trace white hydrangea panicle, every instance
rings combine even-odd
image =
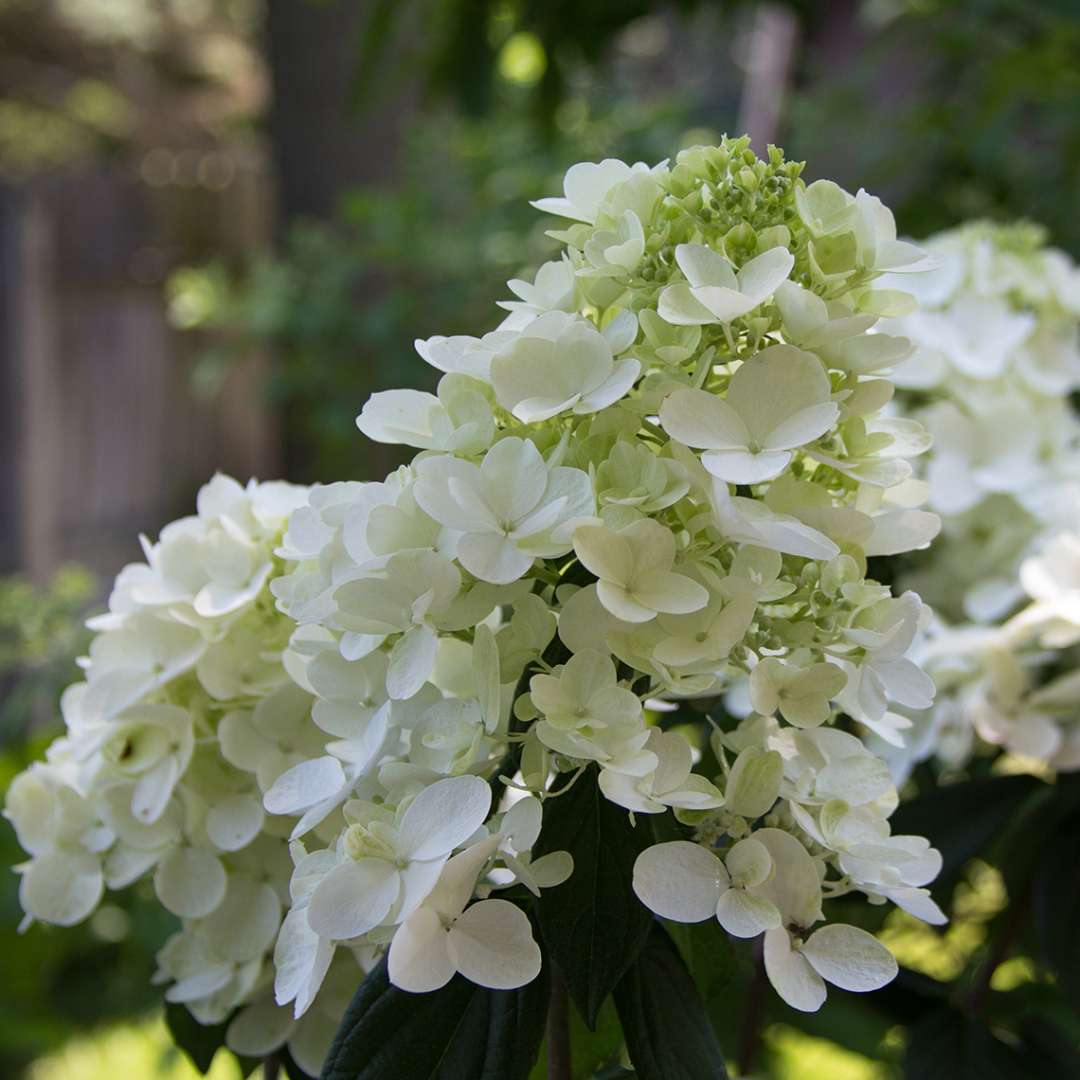
[[[954,770],[976,755],[1000,751],[1041,768],[1069,770],[1080,767],[1080,731],[1067,698],[1070,676],[1077,665],[1074,601],[1080,479],[1080,421],[1069,397],[1080,385],[1080,272],[1066,255],[1047,246],[1042,230],[1025,222],[1003,226],[977,221],[928,240],[940,266],[924,278],[906,278],[920,295],[921,309],[887,323],[913,340],[916,354],[896,371],[898,411],[925,424],[935,438],[923,470],[931,506],[942,515],[944,533],[931,555],[901,563],[901,578],[932,604],[937,617],[915,646],[940,689],[936,703],[900,702],[914,733],[903,748],[882,728],[873,743],[886,753],[899,779],[919,760],[933,755]]]
[[[281,552],[294,566],[274,588],[282,608],[301,623],[288,654],[296,678],[317,696],[314,721],[339,741],[282,774],[267,794],[272,808],[316,813],[309,836],[326,847],[299,862],[307,920],[299,916],[278,997],[302,1014],[335,946],[390,942],[390,978],[408,989],[436,988],[458,971],[489,986],[494,973],[470,952],[480,929],[506,943],[505,970],[522,979],[533,958],[524,917],[487,899],[499,878],[537,891],[563,879],[565,859],[529,860],[553,772],[596,770],[601,793],[632,814],[677,812],[683,822],[741,821],[745,834],[721,857],[690,839],[675,844],[704,869],[711,912],[744,937],[783,929],[796,966],[823,951],[797,937],[821,919],[821,867],[833,867],[828,895],[861,888],[873,901],[918,890],[932,877],[933,856],[897,872],[908,839],[896,838],[893,862],[858,861],[855,820],[829,833],[833,846],[809,838],[824,805],[872,806],[877,833],[896,803],[887,767],[832,724],[840,712],[900,738],[894,705],[925,705],[933,689],[907,656],[926,613],[913,595],[899,599],[864,577],[867,556],[924,548],[938,529],[906,461],[930,445],[921,426],[881,415],[893,392],[888,375],[913,349],[906,337],[870,330],[915,306],[905,294],[872,286],[881,272],[920,267],[921,252],[897,238],[891,214],[871,195],[803,183],[777,152],[766,164],[732,141],[718,148],[697,148],[653,169],[610,161],[571,168],[561,198],[536,204],[573,222],[556,236],[565,249],[530,281],[513,280],[503,325],[480,338],[432,338],[416,347],[444,376],[437,396],[389,390],[366,404],[359,425],[377,439],[411,444],[422,452],[386,484],[317,489],[295,518]],[[530,796],[469,838],[459,830],[437,854],[416,861],[398,831],[431,792],[489,775],[508,754]],[[721,745],[722,777],[700,776],[685,738],[655,727],[644,703],[663,697],[718,695],[749,675],[756,717]],[[339,748],[355,733],[369,731],[380,708],[388,720],[387,737],[351,769]],[[446,380],[457,379],[470,405],[452,406]],[[718,224],[703,231],[697,208],[711,205]],[[790,831],[759,823],[775,810]]]
[[[925,890],[940,862],[924,840],[889,833],[896,795],[886,764],[837,724],[840,716],[903,740],[895,709],[927,707],[934,687],[911,658],[926,611],[913,592],[898,597],[868,576],[867,558],[924,548],[938,528],[909,462],[931,443],[920,423],[883,414],[911,342],[878,321],[906,316],[914,302],[879,278],[922,265],[877,199],[820,181],[808,187],[776,148],[760,161],[742,138],[658,164],[579,163],[565,175],[564,196],[535,204],[564,218],[559,258],[511,284],[502,325],[480,337],[431,337],[415,348],[441,376],[436,393],[385,388],[364,405],[357,424],[373,440],[412,446],[418,455],[380,483],[340,482],[303,490],[215,481],[200,499],[198,515],[164,532],[143,567],[125,570],[86,666],[87,682],[64,701],[70,732],[51,757],[12,788],[8,811],[33,858],[23,871],[27,912],[62,923],[85,917],[108,885],[152,873],[161,902],[183,922],[159,960],[162,979],[203,1023],[228,1022],[228,1042],[242,1053],[285,1045],[304,1070],[319,1062],[346,983],[384,954],[390,981],[408,992],[432,992],[457,975],[500,990],[531,982],[543,962],[526,909],[574,873],[573,854],[539,843],[547,805],[576,783],[591,784],[613,814],[667,816],[681,839],[644,850],[634,871],[634,891],[658,915],[690,921],[714,918],[734,937],[764,937],[766,969],[779,994],[798,1008],[817,1008],[829,983],[860,991],[884,984],[897,970],[886,949],[857,929],[822,923],[827,899],[853,891],[933,920],[940,914]],[[711,707],[738,686],[749,687],[749,716],[738,725]],[[664,716],[714,729],[707,759]]]

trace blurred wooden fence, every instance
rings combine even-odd
[[[266,242],[270,231],[269,183],[260,167],[234,168],[217,190],[193,183],[149,182],[126,169],[109,166],[0,191],[0,572],[22,571],[40,582],[61,562],[76,560],[107,576],[138,554],[137,533],[155,533],[170,518],[192,511],[196,487],[218,467],[242,478],[276,474],[278,459],[276,431],[260,397],[258,359],[232,372],[219,396],[201,399],[192,389],[192,369],[205,342],[168,326],[162,282],[170,268],[216,255],[239,256]]]

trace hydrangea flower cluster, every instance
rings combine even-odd
[[[89,917],[106,894],[149,876],[159,901],[182,925],[158,955],[158,981],[167,985],[165,1000],[183,1003],[202,1024],[219,1024],[232,1017],[229,1042],[240,1053],[265,1053],[288,1040],[294,1059],[315,1075],[361,971],[353,955],[344,956],[316,1006],[303,1021],[267,1022],[273,983],[272,953],[290,898],[289,824],[266,813],[263,796],[282,772],[320,752],[324,743],[310,723],[311,698],[290,679],[282,662],[295,624],[277,610],[268,587],[283,565],[275,553],[290,513],[307,502],[307,489],[279,482],[242,485],[220,474],[198,492],[197,514],[168,524],[155,544],[142,539],[146,562],[125,566],[115,582],[107,613],[90,621],[97,633],[82,664],[86,678],[66,690],[61,701],[66,733],[52,744],[45,760],[16,777],[9,788],[5,811],[30,859],[21,866],[20,898],[27,920],[70,926]]]
[[[249,1055],[287,1043],[299,1066],[315,1072],[347,990],[379,954],[395,987],[418,993],[440,989],[456,974],[493,990],[527,985],[543,965],[526,901],[582,872],[568,852],[540,843],[549,801],[586,782],[642,828],[642,815],[667,815],[680,839],[645,847],[632,868],[633,891],[656,915],[689,922],[715,918],[734,937],[763,939],[764,967],[777,992],[796,1009],[817,1010],[829,984],[860,992],[885,985],[898,969],[887,949],[862,929],[825,922],[823,900],[855,892],[938,923],[943,917],[926,889],[942,862],[924,838],[890,834],[897,794],[886,766],[855,733],[902,742],[906,710],[927,709],[935,686],[909,655],[930,614],[914,591],[898,596],[867,576],[867,559],[925,548],[939,529],[908,461],[931,445],[919,421],[887,415],[893,372],[913,351],[883,320],[907,316],[915,302],[881,278],[926,269],[923,252],[898,238],[891,213],[873,196],[820,180],[807,186],[777,149],[759,161],[743,139],[686,151],[655,167],[610,160],[573,166],[561,196],[535,205],[563,219],[561,256],[511,288],[500,326],[481,337],[430,337],[416,349],[441,374],[436,393],[397,389],[373,395],[357,420],[368,438],[416,448],[416,458],[379,483],[341,482],[304,489],[216,480],[200,494],[199,516],[168,527],[143,563],[122,572],[81,683],[64,696],[69,733],[12,788],[7,808],[32,859],[23,868],[23,902],[31,917],[67,925],[87,916],[103,893],[152,871],[159,898],[184,924],[160,956],[162,979],[204,1024],[229,1019],[230,1046]],[[749,699],[738,720],[721,703],[734,693]]]
[[[307,665],[294,675],[317,698],[312,717],[327,736],[325,754],[285,773],[266,796],[269,809],[302,815],[293,836],[307,845],[293,883],[308,899],[290,914],[278,950],[278,998],[304,1010],[332,950],[341,942],[388,946],[390,979],[405,990],[432,990],[458,971],[488,987],[515,986],[535,976],[540,959],[524,912],[489,895],[501,882],[551,888],[573,870],[561,852],[529,862],[553,776],[596,770],[602,795],[633,814],[677,813],[689,838],[646,850],[634,870],[637,896],[658,914],[692,921],[714,916],[737,937],[766,936],[766,965],[776,990],[798,1008],[817,1009],[827,980],[853,990],[883,985],[897,969],[886,949],[856,927],[823,926],[822,899],[856,890],[938,922],[942,917],[925,889],[941,862],[924,839],[890,835],[888,817],[897,800],[886,766],[834,722],[840,714],[893,738],[905,723],[892,706],[929,706],[934,685],[905,655],[928,612],[912,592],[899,597],[866,577],[866,558],[925,547],[939,523],[911,497],[909,458],[930,446],[919,423],[882,415],[893,391],[887,374],[912,352],[907,339],[869,330],[913,305],[904,293],[874,287],[881,274],[924,269],[923,252],[897,239],[891,214],[875,197],[822,181],[806,186],[777,150],[761,162],[738,140],[650,168],[612,160],[570,168],[562,197],[535,204],[569,222],[552,234],[565,248],[530,281],[513,281],[502,325],[482,337],[436,337],[416,343],[419,354],[442,374],[436,394],[400,389],[374,394],[357,420],[366,436],[420,451],[384,482],[319,486],[292,519],[280,554],[294,566],[271,587],[298,627],[291,648]],[[753,714],[712,734],[716,774],[694,772],[695,751],[681,733],[665,729],[662,710],[690,698],[714,700],[748,676]],[[496,776],[530,806],[527,830],[497,812],[484,780]]]
[[[1019,564],[1048,532],[1080,528],[1080,420],[1068,399],[1080,386],[1080,271],[1064,252],[1048,247],[1040,227],[1024,223],[1005,225],[975,222],[931,238],[926,245],[939,262],[935,269],[910,281],[919,300],[919,310],[883,324],[914,342],[914,355],[896,372],[897,402],[904,415],[919,419],[934,435],[934,451],[925,458],[929,505],[943,517],[943,536],[910,579],[912,584],[949,621],[995,622],[1024,601],[1017,574]]]
[[[900,579],[931,602],[938,619],[916,647],[919,661],[933,674],[940,692],[932,710],[914,716],[917,728],[905,749],[885,751],[899,777],[916,761],[935,754],[952,768],[964,764],[975,750],[989,746],[1060,769],[1080,768],[1080,726],[1070,699],[1078,662],[1069,605],[1075,595],[1080,507],[1080,420],[1069,398],[1080,386],[1080,269],[1063,253],[1047,246],[1041,229],[1028,224],[998,225],[978,221],[930,239],[925,246],[940,260],[937,269],[912,281],[921,303],[918,311],[887,324],[916,343],[915,355],[896,374],[902,415],[919,419],[934,433],[934,448],[925,460],[930,505],[941,513],[944,526],[931,558],[913,557],[900,566]]]

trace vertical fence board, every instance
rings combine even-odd
[[[193,391],[191,375],[198,350],[205,344],[171,329],[166,318],[163,279],[167,266],[218,256],[248,255],[269,237],[271,202],[264,173],[250,166],[224,191],[146,188],[128,169],[102,167],[83,174],[35,181],[15,192],[5,191],[0,233],[0,300],[13,321],[2,332],[0,387],[6,392],[4,444],[14,446],[15,465],[3,475],[15,510],[0,526],[0,571],[20,570],[43,582],[62,561],[81,561],[106,578],[138,553],[137,532],[155,533],[166,519],[192,511],[195,489],[219,467],[240,477],[275,475],[279,459],[276,426],[262,400],[263,360],[256,358],[232,371],[218,397],[202,398]],[[148,277],[136,268],[149,264],[163,267]]]

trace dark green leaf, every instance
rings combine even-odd
[[[205,1075],[210,1069],[216,1053],[225,1043],[226,1024],[211,1026],[203,1026],[194,1018],[185,1006],[173,1003],[165,1003],[165,1021],[172,1040],[190,1060],[199,1073]]]
[[[1080,1000],[1080,818],[1066,818],[1056,835],[1047,840],[1032,886],[1032,908],[1038,946],[1042,961],[1053,971],[1061,987],[1075,1000]]]
[[[950,985],[908,968],[901,967],[895,980],[872,995],[866,995],[866,1002],[872,1007],[886,1013],[896,1022],[913,1023],[945,1004],[951,989]]]
[[[286,1049],[282,1048],[273,1055],[278,1059],[281,1070],[289,1080],[311,1080],[309,1074],[302,1069],[296,1063]],[[243,1068],[243,1074],[250,1077],[253,1069]]]
[[[710,1010],[713,1003],[722,999],[730,989],[737,976],[737,964],[735,954],[730,940],[718,922],[711,919],[698,924],[683,924],[665,921],[665,926],[692,977],[701,998]]]
[[[1080,1052],[1074,1040],[1056,1024],[1044,1017],[1028,1016],[1020,1022],[1020,1036],[1030,1075],[1051,1078],[1080,1076]]]
[[[719,1044],[691,976],[669,936],[657,922],[653,927],[647,942],[615,990],[614,997],[632,1063],[641,1080],[719,1080],[727,1075]]]
[[[1016,1048],[1002,1041],[978,1020],[950,1008],[944,1008],[929,1015],[911,1030],[904,1065],[904,1080],[1031,1080],[1032,1073],[1028,1070],[1024,1055]]]
[[[543,1036],[547,1005],[547,981],[545,973],[519,990],[497,991],[482,988],[456,975],[443,989],[425,994],[410,994],[389,984],[385,960],[366,977],[345,1014],[322,1071],[322,1080],[460,1080],[523,1080],[528,1076]]]
[[[653,841],[652,826],[640,815],[635,829],[626,811],[607,800],[598,789],[596,768],[591,765],[566,793],[545,803],[542,831],[535,849],[537,856],[555,850],[568,850],[574,858],[574,872],[564,884],[544,891],[537,905],[537,916],[547,950],[564,975],[571,996],[589,1027],[594,1027],[600,1007],[639,952],[648,935],[652,920],[650,912],[637,900],[632,888],[632,870],[637,855]]]
[[[944,866],[938,881],[947,886],[967,861],[985,851],[1030,796],[1044,787],[1043,783],[1031,776],[1017,775],[993,777],[951,784],[901,804],[891,819],[893,834],[925,835],[943,854]]]

